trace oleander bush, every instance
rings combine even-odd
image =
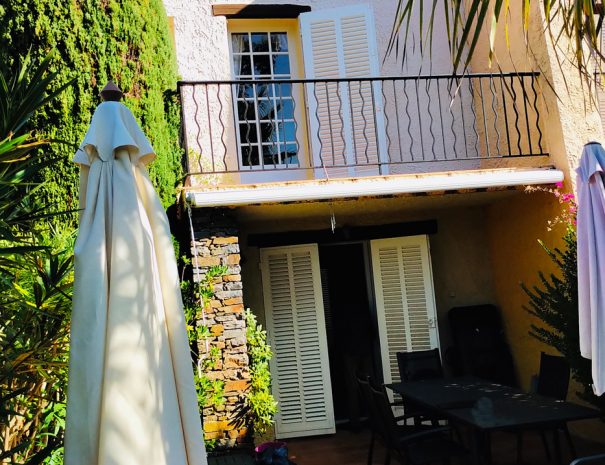
[[[576,221],[577,206],[573,194],[561,192],[563,186],[560,182],[556,189],[534,188],[528,189],[550,192],[558,199],[562,207],[560,216],[548,222],[548,229],[552,230],[556,224],[564,225],[563,247],[551,249],[542,241],[538,242],[555,265],[557,272],[546,275],[542,272],[538,273],[540,284],[529,288],[522,283],[522,287],[530,300],[524,309],[530,314],[538,318],[540,323],[531,325],[530,335],[559,352],[569,363],[572,378],[581,385],[581,391],[577,393],[578,397],[590,403],[605,412],[605,396],[596,397],[592,389],[592,380],[591,361],[582,357],[580,352],[579,335]]]
[[[49,212],[55,209],[40,192],[45,185],[38,181],[40,173],[52,160],[49,142],[30,130],[29,122],[32,114],[56,102],[62,88],[49,92],[56,76],[49,72],[50,55],[37,64],[27,56],[10,67],[0,65],[0,429],[0,464],[25,464],[52,463],[60,455],[65,408],[63,393],[66,387],[68,322],[71,304],[72,252],[59,249],[56,244],[67,243],[68,239],[57,241],[49,221]]]

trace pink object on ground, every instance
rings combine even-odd
[[[592,360],[593,389],[597,397],[605,392],[605,189],[603,177],[605,173],[605,151],[601,145],[593,142],[585,145],[577,172],[578,209],[577,218],[577,250],[579,317],[580,347],[582,356]]]
[[[256,447],[255,450],[256,454],[261,454],[267,449],[271,447],[272,448],[277,449],[281,447],[287,447],[287,443],[279,441],[274,441],[272,442],[266,442]]]

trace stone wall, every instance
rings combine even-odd
[[[240,252],[238,232],[234,221],[224,209],[193,209],[194,242],[191,248],[194,280],[201,281],[212,266],[227,265],[227,274],[214,280],[214,296],[205,312],[205,325],[210,329],[209,348],[217,347],[223,352],[215,368],[206,373],[210,379],[219,379],[224,381],[225,404],[219,406],[205,407],[203,411],[203,422],[205,438],[217,440],[218,445],[232,447],[245,441],[247,430],[243,427],[237,428],[232,424],[238,409],[243,405],[244,393],[248,386],[250,377],[246,341],[246,332],[240,262]],[[199,357],[206,355],[206,341],[201,339],[198,343]],[[200,318],[196,324],[203,325],[204,321]]]

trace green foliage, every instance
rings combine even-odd
[[[224,381],[220,380],[210,380],[203,371],[195,374],[195,381],[198,399],[198,403],[201,408],[206,407],[223,405],[225,401],[224,396]]]
[[[48,144],[29,133],[28,119],[43,106],[56,100],[56,92],[49,91],[56,76],[48,72],[50,60],[47,56],[37,65],[29,56],[10,67],[0,69],[0,150],[3,160],[0,170],[0,334],[0,442],[3,446],[0,455],[2,463],[41,463],[44,459],[50,462],[59,456],[64,424],[64,393],[67,375],[67,349],[68,319],[71,306],[72,264],[73,260],[70,253],[53,251],[53,241],[48,239],[51,233],[47,212],[49,208],[45,198],[39,195],[41,186],[36,180],[46,163]]]
[[[559,274],[546,275],[539,271],[540,286],[534,286],[530,289],[522,283],[523,289],[530,299],[528,305],[524,307],[526,311],[540,319],[544,324],[543,326],[531,325],[530,335],[549,346],[554,348],[565,357],[570,366],[573,378],[583,386],[583,391],[578,393],[579,397],[595,405],[605,412],[605,396],[596,397],[592,390],[591,362],[581,356],[579,341],[577,261],[577,250],[575,224],[576,205],[571,194],[561,194],[558,189],[551,191],[562,204],[569,204],[564,207],[560,222],[566,223],[566,229],[563,238],[565,246],[562,250],[558,248],[550,249],[542,241],[538,241],[557,267]]]
[[[238,413],[238,423],[247,425],[250,432],[263,435],[274,422],[274,417],[277,412],[277,403],[271,393],[271,377],[269,363],[272,357],[272,351],[268,344],[266,331],[258,323],[253,313],[248,308],[245,313],[250,375],[250,384],[246,395],[244,407]]]
[[[445,19],[445,30],[454,70],[461,72],[467,72],[482,34],[487,32],[489,39],[488,57],[490,65],[495,58],[496,37],[498,29],[503,29],[506,40],[506,46],[510,48],[509,37],[510,13],[509,0],[474,0],[467,2],[456,0],[396,0],[396,11],[387,53],[394,51],[406,60],[406,42],[410,51],[417,45],[421,53],[432,51],[434,33],[440,36],[444,33],[440,20],[435,19],[442,14]],[[545,31],[550,37],[553,47],[562,50],[567,50],[568,44],[573,55],[570,61],[579,71],[589,84],[594,81],[593,68],[595,63],[594,56],[603,58],[600,44],[602,11],[597,17],[596,4],[592,1],[543,0],[535,7],[537,0],[525,0],[514,4],[522,19],[522,27],[528,56],[534,56],[528,36],[532,23],[540,25],[539,29],[543,30],[542,13],[545,19]],[[418,43],[411,44],[410,31],[418,37]]]
[[[175,88],[177,77],[176,63],[167,20],[161,0],[109,0],[105,1],[83,0],[6,0],[0,7],[0,62],[11,63],[31,50],[32,58],[46,57],[48,50],[53,49],[57,51],[50,70],[56,73],[49,85],[50,92],[56,91],[72,79],[76,80],[52,105],[36,112],[30,126],[46,138],[67,141],[72,146],[54,145],[48,149],[47,158],[52,160],[52,167],[45,167],[41,174],[44,181],[40,194],[46,196],[55,210],[66,211],[77,207],[77,169],[71,161],[76,145],[82,140],[94,110],[99,102],[99,91],[109,79],[115,80],[125,92],[125,104],[131,109],[149,138],[158,156],[150,168],[150,176],[165,206],[174,203],[175,185],[181,174],[181,152],[178,141],[179,113],[176,96],[171,90]],[[72,216],[69,221],[75,222],[76,218]]]
[[[247,426],[249,432],[263,434],[273,423],[273,419],[277,411],[277,403],[271,394],[271,377],[268,364],[273,354],[267,342],[266,331],[258,324],[254,315],[247,309],[245,316],[247,329],[246,331],[250,373],[250,383],[245,396],[245,401],[238,411],[234,423],[235,427]],[[205,343],[211,335],[210,328],[203,324],[199,324],[203,310],[209,306],[214,294],[214,281],[228,273],[228,266],[215,266],[209,268],[197,286],[186,280],[182,280],[182,290],[188,324],[189,342],[194,347],[200,342]],[[195,380],[200,409],[219,406],[225,402],[223,381],[210,379],[207,375],[208,371],[217,369],[222,359],[222,350],[215,346],[208,346],[206,352],[198,358]],[[216,445],[216,440],[205,440],[207,450],[212,450]],[[184,257],[180,261],[186,266],[191,265],[191,260]]]
[[[214,280],[222,277],[229,271],[227,266],[214,266],[209,268],[197,286],[185,279],[181,279],[181,287],[187,324],[188,336],[190,345],[196,349],[199,342],[206,342],[211,335],[210,328],[201,322],[204,309],[208,307],[214,295]],[[224,388],[224,381],[209,378],[207,372],[216,369],[222,361],[222,351],[219,347],[207,345],[207,350],[204,354],[194,356],[197,360],[194,378],[201,416],[204,407],[214,407],[223,405],[225,401]],[[216,446],[216,439],[205,439],[206,450],[213,450]],[[191,260],[183,255],[180,263],[185,267],[191,265]]]
[[[228,270],[227,266],[218,265],[216,266],[210,267],[205,276],[202,280],[199,285],[199,293],[202,300],[202,304],[205,309],[208,306],[214,295],[214,280],[226,274]]]

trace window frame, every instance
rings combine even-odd
[[[246,124],[248,120],[240,120],[238,108],[239,102],[237,84],[232,88],[234,119],[237,149],[241,170],[252,171],[274,170],[278,171],[290,168],[304,168],[303,158],[306,153],[306,142],[300,137],[306,130],[305,114],[300,107],[305,102],[303,93],[296,91],[292,85],[290,99],[294,108],[292,118],[283,120],[276,118],[264,122],[275,122],[278,128],[277,140],[273,144],[279,147],[279,163],[266,164],[264,161],[263,146],[272,146],[271,142],[264,143],[261,136],[261,121],[258,110],[258,97],[254,97],[254,105],[256,142],[242,142],[240,135],[240,124]],[[252,33],[286,33],[288,44],[288,51],[283,54],[289,57],[290,72],[289,76],[282,74],[275,75],[272,68],[270,77],[255,76],[252,61],[250,75],[246,75],[242,80],[267,79],[275,80],[284,79],[298,79],[303,68],[302,61],[302,53],[298,21],[297,19],[270,19],[260,20],[234,19],[228,21],[227,33],[231,74],[233,80],[241,79],[235,68],[235,58],[239,53],[234,51],[233,47],[232,34]],[[287,147],[295,142],[297,149],[297,162],[285,163],[281,155],[282,147]],[[258,153],[258,164],[244,165],[243,147],[257,147]],[[282,138],[279,127],[289,124],[294,123],[294,141]],[[260,55],[267,54],[271,56],[274,52],[254,52],[250,51],[243,53],[251,56],[255,53]],[[276,101],[269,96],[268,100]],[[301,127],[303,122],[305,127]]]

